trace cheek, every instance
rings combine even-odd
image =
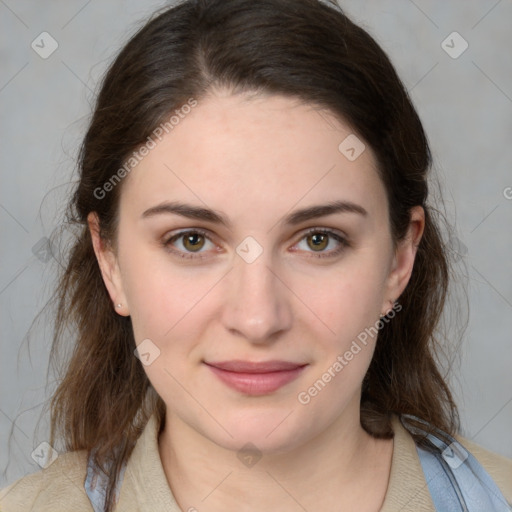
[[[332,421],[337,412],[345,407],[360,387],[372,359],[378,334],[378,327],[381,299],[380,283],[382,279],[378,267],[363,266],[350,272],[338,273],[327,285],[324,293],[309,294],[308,302],[313,310],[321,312],[323,322],[317,322],[316,334],[313,332],[316,361],[315,367],[309,379],[301,389],[297,399],[300,404],[313,404],[319,421]],[[309,322],[310,329],[314,323]]]
[[[136,345],[144,343],[151,355],[151,364],[144,364],[143,368],[155,389],[164,400],[169,402],[177,398],[186,402],[187,398],[178,382],[185,382],[184,373],[188,367],[186,361],[191,359],[191,352],[199,337],[201,307],[200,300],[206,294],[208,287],[203,278],[191,278],[190,274],[169,261],[164,251],[163,256],[151,251],[137,250],[125,256],[124,263],[125,274],[123,280],[125,291],[130,307],[130,314]]]
[[[323,322],[323,331],[327,335],[323,338],[337,340],[337,348],[341,349],[376,322],[381,311],[385,278],[385,268],[374,255],[368,254],[355,256],[353,264],[340,265],[338,272],[332,272],[316,282],[319,286],[315,288],[301,291],[307,299],[307,303]]]
[[[163,249],[143,247],[125,252],[122,262],[123,274],[123,285],[129,306],[136,340],[153,337],[157,340],[162,339],[184,318],[191,312],[208,290],[208,284],[212,279],[194,272],[190,269],[180,268]],[[136,247],[136,243],[130,245],[131,240],[126,236],[125,247]]]

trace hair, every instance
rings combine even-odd
[[[57,308],[51,356],[54,360],[61,344],[73,348],[65,365],[61,364],[63,376],[51,401],[51,441],[60,435],[68,450],[86,450],[107,473],[109,481],[104,511],[113,511],[119,469],[128,458],[150,416],[155,413],[162,424],[166,407],[151,385],[139,361],[133,354],[136,347],[130,318],[119,316],[114,310],[100,272],[87,222],[89,212],[98,213],[101,239],[115,249],[119,200],[123,187],[122,181],[100,199],[94,191],[105,185],[169,115],[192,97],[200,102],[215,88],[227,89],[234,94],[251,93],[288,96],[333,114],[351,127],[373,150],[388,199],[389,219],[394,247],[405,237],[410,221],[410,209],[420,204],[425,212],[425,224],[409,283],[399,299],[403,310],[379,330],[375,352],[362,385],[361,426],[375,438],[392,438],[391,415],[413,415],[446,432],[455,433],[459,428],[459,415],[439,362],[440,343],[435,331],[444,308],[450,276],[449,254],[442,238],[436,210],[427,203],[431,154],[423,127],[406,90],[385,53],[367,32],[350,20],[337,5],[315,0],[187,0],[155,14],[125,45],[106,72],[78,158],[79,180],[66,211],[67,222],[78,232],[55,292]],[[72,346],[65,330],[77,334]]]

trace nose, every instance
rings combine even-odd
[[[291,293],[281,280],[276,270],[271,267],[271,261],[265,257],[265,252],[255,261],[249,264],[241,258],[236,258],[233,270],[229,272],[222,314],[222,323],[229,332],[254,344],[266,344],[274,342],[279,334],[291,329],[292,319],[291,305],[289,301]]]

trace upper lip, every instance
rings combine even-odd
[[[260,362],[255,362],[239,360],[229,360],[231,361],[211,362],[205,362],[205,364],[227,371],[242,373],[265,373],[281,371],[293,370],[306,365],[305,363],[297,363],[286,361],[275,360]]]

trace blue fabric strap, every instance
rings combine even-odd
[[[105,506],[106,490],[108,483],[108,477],[100,468],[95,465],[91,454],[88,459],[86,479],[84,485],[86,493],[91,503],[94,512],[104,512]],[[117,482],[115,499],[118,500],[121,486],[126,468],[126,462],[122,467]]]
[[[506,500],[493,480],[477,459],[450,435],[435,429],[438,435],[426,431],[415,426],[411,428],[403,422],[405,427],[412,431],[425,434],[429,447],[416,446],[422,467],[433,502],[437,511],[470,512],[512,512],[512,506]],[[418,422],[427,425],[424,421],[411,415],[402,415],[402,419],[413,418]]]

